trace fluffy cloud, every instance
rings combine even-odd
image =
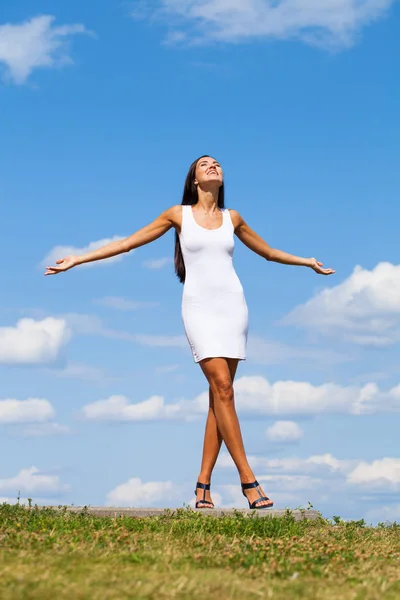
[[[111,238],[106,238],[91,242],[86,247],[63,246],[61,245],[53,247],[40,263],[43,268],[55,265],[56,261],[70,255],[81,255],[98,249],[110,243],[121,240],[126,238],[116,235]],[[82,264],[77,268],[87,268],[98,267],[121,261],[127,253],[123,253],[106,259]]]
[[[70,332],[64,319],[58,319],[49,317],[40,321],[28,318],[20,319],[15,327],[0,327],[0,364],[17,364],[21,365],[36,364],[42,364],[54,362],[58,357],[62,346],[66,344],[70,338]]]
[[[249,463],[253,469],[264,470],[269,474],[263,477],[269,477],[270,472],[275,476],[290,475],[294,476],[301,475],[317,475],[326,474],[324,476],[350,473],[357,465],[359,461],[355,460],[346,460],[338,459],[330,454],[314,455],[307,458],[292,457],[271,459],[253,456],[248,457]],[[218,466],[225,468],[233,468],[234,464],[229,454],[223,452],[218,459]]]
[[[326,413],[344,413],[356,415],[400,411],[400,385],[384,393],[374,384],[368,384],[362,387],[344,387],[333,384],[326,384],[319,386],[301,382],[282,381],[271,384],[262,377],[242,377],[235,382],[235,402],[239,414],[245,417],[284,415],[316,415]],[[177,420],[192,420],[205,415],[208,409],[208,391],[199,395],[193,400],[180,400],[174,403],[166,403],[162,396],[153,396],[141,402],[132,403],[124,396],[112,396],[85,406],[82,411],[85,418],[91,420],[120,421]]]
[[[348,47],[352,45],[362,27],[384,16],[387,10],[394,4],[393,0],[304,0],[233,0],[161,0],[163,16],[168,19],[170,24],[178,26],[172,30],[170,40],[196,40],[207,38],[226,41],[246,41],[251,38],[275,38],[279,39],[298,38],[309,44],[332,48]]]
[[[146,400],[135,404],[130,404],[128,399],[123,396],[112,396],[107,399],[98,401],[87,405],[83,407],[82,412],[83,416],[88,420],[103,421],[146,421],[159,419],[161,414],[163,414],[165,409],[163,397],[157,396],[153,396]]]
[[[106,307],[118,310],[125,311],[132,311],[144,308],[151,308],[159,306],[159,302],[139,302],[130,300],[122,297],[117,297],[111,296],[95,300],[96,303]]]
[[[350,277],[337,286],[325,289],[318,293],[306,303],[297,307],[283,320],[283,324],[294,325],[311,329],[326,334],[340,337],[356,343],[381,346],[391,344],[400,341],[400,265],[394,265],[390,263],[380,263],[373,270],[369,271],[357,265]]]
[[[22,401],[14,399],[6,399],[4,400],[0,400],[0,424],[10,425],[24,423],[46,423],[54,418],[54,410],[50,402],[44,399],[29,399]]]
[[[0,492],[17,496],[20,491],[23,494],[58,494],[70,490],[69,486],[61,483],[59,476],[44,474],[39,469],[34,466],[30,468],[21,470],[16,476],[8,478],[0,479]]]
[[[400,458],[385,458],[376,460],[369,463],[359,459],[338,459],[329,453],[324,455],[314,455],[306,458],[294,457],[271,459],[253,456],[248,457],[249,463],[253,469],[262,473],[257,477],[259,481],[280,481],[279,486],[283,485],[283,489],[290,491],[311,487],[320,487],[326,479],[335,480],[335,489],[344,488],[350,491],[391,493],[400,489]],[[225,469],[236,468],[229,454],[223,452],[218,459],[218,466]]]
[[[368,487],[368,489],[385,489],[392,488],[396,490],[400,488],[400,459],[394,458],[384,458],[380,460],[376,460],[371,463],[368,463],[364,461],[360,462],[354,470],[348,475],[348,483],[356,485],[364,485]]]
[[[23,84],[35,68],[59,68],[73,62],[69,53],[69,41],[72,35],[89,33],[82,24],[67,25],[56,27],[54,23],[55,17],[48,15],[42,15],[19,24],[5,24],[0,26],[0,64],[4,65],[7,78],[17,84]]]
[[[296,423],[291,421],[276,421],[272,426],[268,428],[266,433],[268,441],[275,442],[292,442],[299,441],[303,437],[304,433],[300,426]]]
[[[117,486],[114,490],[110,491],[107,495],[106,505],[114,506],[130,506],[138,507],[143,506],[148,507],[155,503],[162,503],[170,499],[175,495],[176,491],[171,481],[161,482],[142,482],[140,478],[131,478],[126,482]]]

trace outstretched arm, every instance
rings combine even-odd
[[[311,267],[317,274],[329,275],[336,272],[331,269],[322,269],[323,264],[314,258],[304,258],[293,255],[271,247],[254,231],[250,228],[237,211],[231,210],[230,213],[237,237],[250,249],[267,260],[288,265],[302,266]]]
[[[69,256],[56,261],[56,266],[52,267],[50,266],[46,267],[45,275],[51,275],[68,270],[78,265],[108,258],[124,253],[149,243],[157,239],[166,233],[170,228],[179,224],[178,212],[182,208],[179,206],[174,206],[160,214],[153,222],[124,239],[112,242],[98,249],[79,256]]]

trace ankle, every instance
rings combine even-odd
[[[241,484],[247,484],[252,483],[257,480],[253,472],[245,472],[240,474],[240,480]]]
[[[200,473],[200,474],[197,481],[204,484],[210,484],[211,482],[211,475],[206,473]]]

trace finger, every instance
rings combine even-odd
[[[65,259],[61,259],[59,260],[58,261],[57,259],[56,264],[62,264],[60,263],[64,262]]]

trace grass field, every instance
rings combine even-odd
[[[0,600],[117,599],[197,599],[212,600],[227,598],[243,600],[247,598],[346,600],[400,599],[400,525],[368,527],[362,522],[343,523],[338,519],[333,523],[324,520],[295,522],[290,513],[282,519],[232,516],[213,519],[183,508],[178,514],[145,519],[92,517],[85,512],[75,514],[60,510],[29,508],[5,504],[0,506]]]

